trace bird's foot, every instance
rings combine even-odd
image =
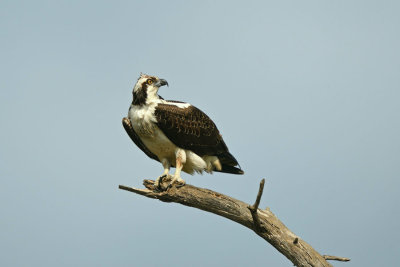
[[[154,186],[158,188],[162,182],[163,178],[167,177],[167,174],[164,174],[160,176],[155,180],[154,185]]]
[[[154,191],[161,192],[165,191],[174,186],[177,188],[179,188],[185,185],[186,183],[182,178],[169,175],[170,174],[163,174],[156,179],[154,183]]]
[[[173,176],[172,180],[169,185],[168,188],[172,187],[173,186],[177,187],[178,188],[182,187],[186,184],[185,179],[184,181],[181,177]]]
[[[163,174],[156,179],[154,183],[154,189],[157,191],[165,191],[168,187],[169,186],[165,187],[164,188],[163,183],[167,182],[169,182],[164,180],[171,180],[171,176],[168,174]],[[169,179],[166,179],[167,178]]]
[[[165,191],[171,187],[172,179],[173,181],[173,176],[169,174],[164,174],[160,176],[154,181],[154,191],[161,192]]]

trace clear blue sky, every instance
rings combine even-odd
[[[218,191],[250,203],[254,202],[261,178],[267,178],[261,208],[268,206],[293,231],[321,253],[350,257],[353,261],[336,266],[397,266],[400,253],[400,179],[400,49],[400,3],[395,1],[211,1],[43,1],[0,1],[0,212],[0,266],[158,266],[291,266],[290,262],[267,243],[249,230],[223,218],[184,206],[159,202],[116,189],[119,184],[141,187],[142,178],[155,178],[163,171],[160,164],[147,158],[130,140],[121,126],[121,118],[127,114],[133,86],[141,71],[167,79],[170,86],[159,90],[164,98],[190,102],[209,114],[217,124],[228,146],[246,172],[243,177],[223,174],[183,176],[188,183]]]

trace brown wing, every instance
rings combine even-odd
[[[238,163],[234,157],[230,154],[226,145],[214,122],[204,113],[199,109],[193,106],[190,106],[186,108],[181,108],[174,105],[164,104],[157,104],[155,111],[155,115],[157,119],[157,125],[164,134],[176,145],[184,149],[190,150],[200,156],[208,155],[213,156],[218,156],[223,164],[234,166],[238,165]]]
[[[158,157],[149,150],[143,143],[139,137],[134,130],[129,119],[125,117],[122,120],[123,127],[124,127],[127,133],[134,143],[149,157],[157,161],[159,161]]]

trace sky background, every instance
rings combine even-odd
[[[237,158],[245,172],[244,176],[222,174],[183,176],[187,183],[217,191],[249,203],[254,203],[261,178],[267,178],[260,208],[269,207],[292,231],[322,254],[350,257],[350,263],[333,263],[337,266],[397,266],[400,253],[400,119],[400,22],[399,1],[77,1],[0,1],[0,262],[2,266],[292,266],[291,262],[249,229],[221,217],[181,205],[164,203],[118,189],[119,184],[141,188],[143,179],[156,177],[162,173],[161,164],[150,159],[135,146],[123,129],[120,121],[127,113],[131,100],[131,91],[141,72],[165,78],[171,86],[161,88],[160,93],[164,98],[190,102],[204,111],[215,121],[233,155]]]

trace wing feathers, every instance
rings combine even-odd
[[[149,150],[143,143],[139,137],[134,130],[129,119],[125,117],[122,119],[122,123],[124,128],[129,136],[136,145],[149,157],[157,161],[159,161],[158,157]]]
[[[157,119],[157,125],[172,142],[179,147],[192,151],[200,156],[217,156],[222,165],[222,172],[237,174],[243,174],[244,172],[239,168],[234,167],[239,165],[237,161],[229,151],[222,137],[213,121],[204,113],[196,107],[190,105],[190,106],[183,108],[174,105],[164,104],[158,104],[155,110],[155,115]]]
[[[193,106],[189,106],[184,109],[174,105],[164,104],[157,104],[155,111],[155,115],[157,119],[157,125],[172,142],[179,147],[190,150],[199,155],[199,156],[220,154],[229,151],[221,136],[215,124],[207,115],[197,108]]]

